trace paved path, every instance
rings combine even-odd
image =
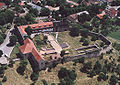
[[[58,42],[56,42],[56,41],[52,35],[46,34],[45,34],[48,38],[48,40],[52,46],[55,50],[55,52],[60,53],[61,53],[62,49]]]
[[[67,0],[65,1],[74,5],[78,6],[79,4],[73,1]]]
[[[8,63],[7,58],[10,58],[10,55],[14,47],[15,46],[9,47],[7,45],[9,42],[9,36],[11,36],[11,35],[10,31],[14,29],[13,27],[15,26],[13,26],[9,31],[7,35],[5,40],[4,40],[3,44],[0,45],[0,50],[4,51],[3,52],[4,55],[5,53],[6,57],[3,55],[0,59],[0,63],[4,64],[7,63]]]

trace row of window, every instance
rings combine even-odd
[[[38,26],[39,28],[48,27],[52,27],[54,25],[46,25],[42,26]],[[32,27],[35,28],[37,27]]]

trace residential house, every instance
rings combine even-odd
[[[71,15],[66,18],[72,22],[78,22],[78,16],[82,14],[90,14],[86,11],[84,11],[74,14]]]
[[[19,48],[20,54],[23,58],[27,58],[31,64],[33,66],[37,68],[39,67],[40,71],[42,69],[44,69],[45,63],[43,56],[39,53],[34,44],[35,43],[31,42],[33,41],[28,38],[27,37],[24,41],[24,45],[21,45]]]
[[[33,8],[38,10],[40,12],[42,8],[42,7],[39,6],[35,4],[30,2],[30,3],[27,4],[29,5]]]
[[[5,3],[1,3],[0,1],[0,9],[6,8],[6,7]]]
[[[109,8],[111,9],[106,9],[104,10],[107,15],[111,18],[115,18],[113,17],[117,16],[118,11],[114,8]]]
[[[106,16],[106,13],[100,13],[102,14],[97,14],[97,17],[100,19],[102,19],[105,14]]]
[[[110,18],[115,18],[113,17],[117,16],[118,10],[117,9],[113,7],[110,7],[104,10],[100,9],[98,10],[103,13],[99,14],[97,14],[97,18],[98,16],[101,20],[103,16],[106,15]]]
[[[67,26],[67,21],[63,20],[64,21],[59,21],[47,22],[43,22],[35,24],[26,25],[15,27],[16,29],[17,34],[16,34],[19,38],[19,42],[22,46],[24,40],[27,35],[27,32],[26,34],[25,30],[29,25],[31,27],[32,31],[32,33],[46,32],[58,32],[68,30],[68,26],[67,28],[68,24]]]
[[[55,10],[53,11],[58,11],[60,7],[55,7],[49,6],[45,6],[45,8],[47,8],[52,11]]]

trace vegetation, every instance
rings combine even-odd
[[[74,80],[75,80],[77,75],[73,69],[72,71],[65,69],[67,68],[61,68],[58,73],[58,78],[59,76],[60,81],[59,85],[74,85]]]
[[[21,75],[24,75],[24,71],[26,70],[26,67],[28,63],[27,59],[23,59],[25,60],[21,60],[20,64],[19,62],[20,66],[17,68],[17,72]]]
[[[32,34],[32,30],[30,26],[29,25],[26,29],[25,27],[25,32],[30,36]]]

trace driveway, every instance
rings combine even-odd
[[[11,36],[11,35],[10,31],[14,29],[14,25],[9,31],[7,35],[5,40],[4,40],[3,44],[0,45],[0,50],[4,51],[3,52],[4,55],[5,53],[6,57],[3,55],[0,59],[0,63],[4,64],[7,63],[8,63],[7,58],[10,58],[10,55],[14,47],[15,46],[9,47],[7,45],[9,42],[9,36]]]

